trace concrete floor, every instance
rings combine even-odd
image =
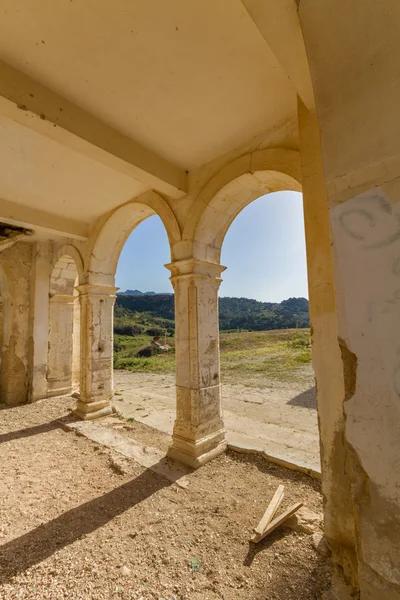
[[[260,449],[291,462],[307,465],[320,472],[319,443],[315,388],[304,389],[304,384],[275,382],[272,386],[261,388],[252,388],[239,384],[223,384],[223,414],[229,442],[242,447]],[[114,371],[115,391],[115,403],[118,410],[126,418],[133,417],[139,421],[171,435],[175,416],[175,379],[173,375],[165,374],[133,373],[128,371]]]

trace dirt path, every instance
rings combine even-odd
[[[230,442],[248,447],[264,449],[266,452],[286,458],[287,460],[307,464],[316,470],[320,470],[319,451],[319,442],[315,391],[311,366],[305,366],[298,383],[270,382],[265,388],[257,388],[235,383],[224,383],[223,388],[223,402],[224,420]],[[171,435],[175,416],[175,377],[168,374],[159,374],[137,373],[126,371],[114,371],[115,389],[115,403],[119,411],[126,417],[131,417]]]
[[[322,501],[318,483],[303,475],[277,467],[260,458],[228,453],[190,474],[186,490],[132,460],[123,459],[103,446],[64,428],[63,423],[70,422],[69,412],[75,401],[68,396],[0,411],[0,600],[316,600],[330,587],[331,567],[321,539],[321,515]],[[281,482],[286,486],[282,509],[301,500],[316,518],[311,530],[281,528],[255,547],[247,541],[264,511],[267,502]],[[96,423],[140,444],[156,446],[164,451],[170,443],[169,436],[136,422],[131,425],[114,417]]]

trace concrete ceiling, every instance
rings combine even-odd
[[[3,0],[0,24],[0,45],[3,59],[116,129],[184,169],[190,169],[208,162],[282,122],[295,112],[295,95],[288,79],[242,4],[239,0],[117,0],[111,4],[108,0],[34,0]]]
[[[0,189],[0,208],[9,202],[36,209],[65,218],[89,223],[102,214],[146,191],[147,187],[141,183],[76,152],[61,144],[39,134],[0,115],[0,162],[1,166]],[[20,214],[14,210],[14,215]]]
[[[0,15],[0,158],[3,169],[0,184],[0,218],[24,225],[42,221],[52,222],[52,215],[59,219],[54,231],[70,233],[84,238],[91,224],[104,213],[151,188],[175,198],[183,198],[187,192],[187,172],[263,137],[284,123],[296,123],[296,91],[302,95],[301,84],[297,85],[299,66],[299,42],[291,55],[276,30],[279,23],[286,24],[283,37],[288,40],[298,37],[296,0],[284,0],[279,6],[268,0],[269,11],[275,11],[270,30],[257,27],[257,20],[265,21],[265,0],[118,0],[112,3],[106,0],[1,0]],[[274,55],[268,42],[269,37],[274,41]],[[24,221],[22,209],[26,209],[28,216]]]

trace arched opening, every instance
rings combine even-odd
[[[78,283],[78,267],[73,257],[67,254],[62,254],[55,263],[51,274],[49,296],[48,360],[47,367],[47,393],[48,397],[71,393],[79,389],[80,354],[80,307],[77,289]]]
[[[156,192],[148,192],[142,196],[120,207],[106,217],[104,221],[99,223],[98,230],[94,235],[89,268],[89,284],[115,287],[115,276],[120,255],[123,248],[129,236],[138,225],[150,216],[158,215],[163,223],[171,247],[181,240],[180,230],[174,215],[169,206]]]
[[[263,448],[267,453],[282,456],[294,463],[310,464],[317,472],[320,466],[315,380],[311,360],[311,353],[306,254],[302,197],[300,192],[280,192],[260,196],[240,211],[230,225],[223,240],[221,251],[221,261],[226,267],[219,293],[219,307],[222,401],[229,441]]]
[[[76,414],[93,419],[84,415],[110,410],[110,403],[113,398],[113,370],[114,356],[113,313],[116,297],[115,277],[121,252],[131,234],[135,237],[137,227],[149,217],[156,216],[160,218],[155,220],[161,228],[164,238],[166,252],[162,259],[162,263],[170,261],[172,246],[180,241],[180,230],[176,220],[168,204],[154,192],[149,192],[115,210],[100,223],[94,235],[88,268],[88,281],[80,289],[85,308],[83,318],[83,361],[86,370]],[[168,346],[166,338],[170,336],[171,323],[173,319],[173,296],[168,296],[172,318],[156,319],[154,306],[147,310],[146,324],[138,322],[137,308],[121,307],[118,300],[115,310],[120,312],[118,319],[119,326],[124,325],[128,339],[120,340],[116,338],[116,366],[133,371],[141,365],[151,371],[155,361],[149,364],[154,355],[163,354],[165,350],[159,346]],[[157,236],[149,234],[136,251],[141,263],[157,244]],[[134,256],[127,259],[127,272],[126,287],[135,289]],[[140,350],[147,350],[150,345],[152,352],[152,356],[136,356]],[[159,300],[158,294],[148,296],[153,298],[153,304]],[[151,327],[162,329],[160,336],[157,331],[150,331]],[[166,321],[170,321],[170,327],[166,326]],[[118,335],[122,335],[120,329]]]
[[[195,259],[216,265],[221,265],[221,253],[225,237],[232,223],[241,212],[255,200],[275,192],[301,192],[301,171],[298,153],[286,150],[265,150],[241,158],[226,167],[205,186],[200,195],[199,204],[201,208],[187,223],[183,236],[193,240],[193,255]],[[314,404],[314,398],[300,397],[289,406],[293,412],[301,409],[294,404],[304,402]],[[314,439],[314,445],[317,449],[314,464],[315,470],[320,472],[318,434]],[[309,463],[307,452],[295,462]],[[253,405],[249,402],[244,405],[247,413],[251,412]],[[258,257],[252,257],[260,269],[263,264]],[[245,238],[241,237],[237,242],[240,249],[245,243]],[[307,345],[306,350],[310,356],[309,340],[301,342]],[[316,288],[311,278],[310,293]],[[314,423],[316,423],[315,409],[312,409]],[[229,433],[229,425],[225,416],[225,423]],[[279,431],[275,431],[276,437],[279,442]],[[315,268],[310,275],[316,277]],[[222,271],[226,268],[219,266]]]
[[[174,297],[169,275],[164,266],[170,259],[170,248],[167,233],[161,220],[156,214],[142,222],[130,233],[121,252],[116,273],[116,283],[119,288],[114,309],[114,402],[119,413],[126,418],[138,420],[171,433],[175,415],[175,348]]]

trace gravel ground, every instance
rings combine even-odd
[[[116,459],[112,452],[63,428],[59,420],[68,419],[73,399],[64,396],[29,405],[1,410],[0,440],[1,448],[0,485],[0,598],[6,600],[20,599],[119,600],[316,600],[329,585],[331,571],[328,556],[316,546],[321,534],[314,529],[314,536],[282,527],[258,545],[252,545],[247,541],[279,483],[284,483],[286,494],[282,509],[301,500],[308,509],[320,514],[322,502],[318,483],[302,475],[272,465],[259,458],[228,453],[189,475],[189,488],[182,489],[132,461]],[[139,423],[126,424],[109,418],[103,426],[116,429],[144,444],[149,444],[164,450],[169,442],[168,436]]]

